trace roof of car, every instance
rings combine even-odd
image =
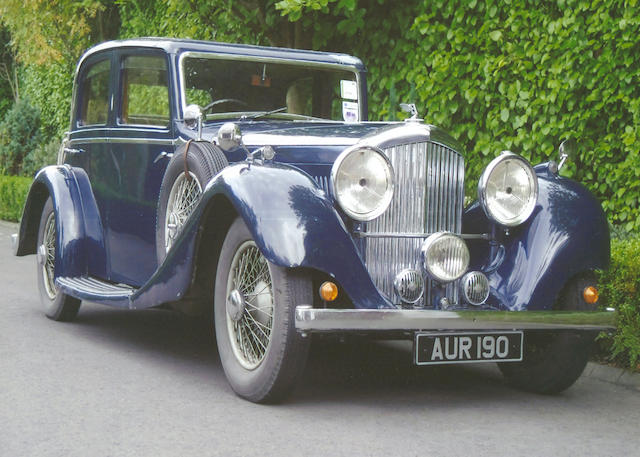
[[[181,39],[149,37],[110,41],[99,44],[91,48],[81,57],[80,62],[93,54],[101,51],[110,49],[136,47],[161,49],[171,54],[189,51],[196,52],[211,52],[221,54],[237,55],[313,62],[352,66],[364,71],[364,66],[360,59],[346,54],[273,47],[262,46]]]

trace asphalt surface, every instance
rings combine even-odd
[[[75,323],[57,323],[46,319],[40,309],[35,277],[35,256],[16,258],[11,255],[9,236],[16,226],[0,222],[0,452],[0,456],[314,456],[401,456],[446,455],[625,456],[640,455],[640,391],[584,376],[567,392],[556,396],[542,396],[520,392],[505,385],[494,364],[418,368],[411,366],[409,348],[360,342],[345,344],[315,341],[302,383],[286,403],[274,406],[254,405],[236,397],[227,385],[207,322],[164,311],[123,311],[84,302]]]

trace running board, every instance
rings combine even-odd
[[[91,277],[60,277],[56,279],[56,285],[66,294],[80,299],[122,308],[130,308],[130,296],[138,290],[124,284],[115,284]]]

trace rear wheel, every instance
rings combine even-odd
[[[254,402],[274,402],[283,399],[290,391],[304,368],[308,351],[309,341],[296,332],[294,315],[296,304],[311,303],[311,282],[307,275],[271,264],[261,253],[244,222],[237,218],[230,228],[222,246],[215,281],[214,317],[218,348],[222,365],[231,387],[240,396]]]
[[[558,393],[570,387],[581,375],[588,361],[591,345],[595,337],[594,333],[561,332],[550,334],[546,332],[530,332],[525,334],[523,362],[499,363],[498,365],[508,383],[523,390],[539,393],[548,394]],[[597,284],[594,275],[590,273],[571,279],[561,293],[554,309],[559,310],[593,310],[595,306],[585,302],[583,298],[583,292],[586,287]]]
[[[46,316],[57,321],[72,321],[78,313],[81,301],[63,293],[55,286],[55,264],[57,248],[57,232],[56,217],[52,199],[48,198],[45,203],[41,217],[38,233],[37,250],[37,272],[38,284],[41,302],[44,307]]]

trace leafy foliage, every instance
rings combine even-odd
[[[581,150],[579,156],[571,159],[566,174],[587,184],[602,202],[611,222],[622,225],[628,231],[640,229],[640,162],[636,140],[640,126],[640,61],[636,58],[640,41],[640,10],[635,2],[592,2],[569,0],[552,4],[523,1],[506,4],[492,1],[451,2],[435,1],[422,4],[406,39],[419,44],[412,58],[426,65],[407,69],[407,79],[415,84],[417,97],[428,104],[428,119],[448,129],[468,146],[471,175],[477,175],[486,159],[502,149],[511,149],[536,162],[556,156],[555,148],[561,138],[571,135],[578,139]]]
[[[601,274],[600,280],[602,285],[603,297],[608,304],[617,308],[619,313],[618,326],[617,331],[611,340],[606,340],[611,346],[611,356],[626,366],[640,371],[640,236],[635,235],[624,240],[615,240],[612,244],[612,260],[611,267]]]
[[[0,24],[0,118],[2,118],[6,112],[19,97],[18,65],[15,61],[14,51],[11,45],[11,37],[8,29]]]
[[[32,181],[30,178],[15,176],[4,176],[0,175],[0,219],[11,221],[19,221],[21,216],[25,200]]]
[[[91,36],[91,20],[105,7],[100,1],[92,0],[84,0],[78,1],[66,0],[4,0],[0,4],[0,15],[4,24],[10,29],[18,54],[19,59],[26,64],[46,64],[52,61],[58,61],[66,57],[76,58],[88,44]]]
[[[8,26],[20,60],[26,65],[22,83],[26,94],[42,111],[44,138],[58,138],[68,124],[71,77],[76,60],[86,47],[110,37],[163,36],[276,45],[345,52],[360,56],[368,67],[370,119],[394,120],[406,116],[397,109],[400,102],[415,102],[426,121],[446,128],[466,146],[468,191],[471,196],[482,167],[502,149],[509,149],[535,162],[557,158],[556,149],[562,139],[571,135],[579,141],[580,153],[570,159],[563,173],[585,183],[598,196],[618,233],[640,231],[640,157],[637,146],[640,135],[640,60],[636,57],[640,48],[640,8],[637,0],[560,0],[542,3],[530,0],[439,0],[400,3],[387,0],[147,0],[28,1],[5,0],[0,7],[3,22]]]
[[[69,130],[71,96],[75,63],[63,60],[51,62],[47,65],[29,65],[24,69],[23,84],[23,92],[30,102],[39,108],[41,113],[42,134],[46,142],[55,139],[60,140],[64,131]]]
[[[60,147],[60,141],[55,139],[54,139],[48,143],[41,143],[25,157],[23,164],[22,175],[29,177],[33,177],[43,167],[57,163],[57,158]]]
[[[40,111],[34,107],[27,101],[22,100],[15,104],[13,108],[7,112],[3,120],[0,124],[0,174],[20,175],[22,171],[24,158],[34,150],[39,145],[41,137],[39,128],[40,126]]]

